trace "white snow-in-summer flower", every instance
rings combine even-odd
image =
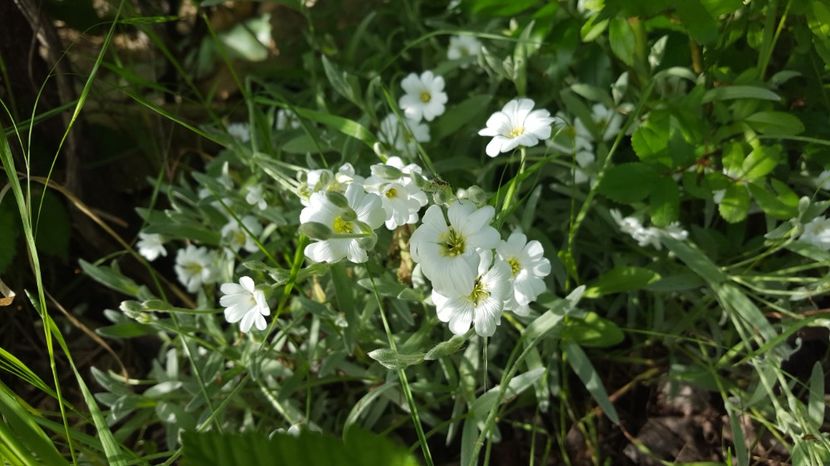
[[[592,119],[602,133],[602,138],[605,142],[616,137],[620,130],[623,119],[622,115],[600,103],[597,103],[592,106]]]
[[[330,191],[344,193],[349,185],[353,183],[363,184],[364,179],[357,175],[353,167],[350,163],[344,163],[335,174],[330,169],[318,169],[309,171],[306,175],[305,180],[301,185],[298,193],[301,203],[305,206],[309,205],[310,196],[316,192],[323,192]]]
[[[688,239],[688,231],[682,228],[681,224],[678,222],[673,222],[664,228],[660,229],[661,232],[673,238],[674,239],[682,241]]]
[[[803,231],[799,237],[799,240],[813,245],[824,250],[830,250],[830,220],[824,216],[819,216],[804,225]]]
[[[226,239],[232,252],[237,252],[241,248],[248,252],[252,253],[258,250],[256,239],[263,231],[263,227],[255,217],[251,216],[246,216],[241,219],[242,225],[233,217],[222,229],[221,232],[222,237]]]
[[[489,136],[494,138],[486,145],[486,152],[489,157],[495,157],[501,153],[508,152],[519,146],[531,147],[536,145],[539,141],[548,139],[551,135],[551,126],[557,119],[544,109],[532,110],[535,104],[533,100],[526,98],[512,99],[499,111],[491,115],[486,122],[486,127],[477,133],[482,136]]]
[[[308,245],[304,250],[305,256],[314,262],[335,263],[345,258],[354,263],[362,263],[369,259],[366,250],[373,240],[374,230],[384,223],[385,213],[380,199],[377,195],[365,192],[361,184],[353,183],[346,188],[345,197],[348,206],[336,205],[324,192],[318,192],[311,195],[309,205],[300,212],[300,222],[304,224],[312,222],[324,225],[335,235],[344,235],[359,236],[342,238],[334,237],[317,241]]]
[[[521,231],[517,230],[510,235],[506,241],[501,241],[496,250],[498,257],[506,263],[510,268],[512,276],[513,294],[507,298],[505,309],[511,310],[518,315],[525,316],[529,314],[529,304],[534,301],[542,293],[547,289],[542,279],[551,273],[551,263],[544,255],[544,249],[539,241],[533,240],[528,242],[526,236]]]
[[[510,293],[510,267],[500,259],[493,260],[493,253],[488,250],[476,255],[474,263],[476,270],[474,278],[464,290],[450,290],[443,292],[433,289],[432,294],[432,301],[436,306],[438,319],[443,322],[448,322],[451,332],[456,335],[462,335],[466,333],[472,324],[477,334],[484,337],[492,336],[500,322],[504,304]]]
[[[220,290],[223,294],[220,298],[220,305],[225,308],[224,313],[225,319],[232,324],[239,322],[241,332],[248,333],[253,326],[259,331],[265,330],[267,325],[265,317],[271,314],[263,291],[256,288],[253,279],[247,276],[242,276],[238,283],[225,283],[221,285]]]
[[[627,234],[633,238],[642,247],[650,245],[659,250],[662,246],[659,239],[659,230],[652,227],[646,228],[639,219],[631,216],[623,217],[621,213],[616,209],[612,209],[610,213],[622,232]]]
[[[818,176],[815,181],[818,188],[825,190],[830,190],[830,170],[823,170]]]
[[[442,208],[437,205],[430,206],[423,217],[422,223],[415,231],[410,239],[410,252],[413,260],[421,265],[424,274],[441,294],[463,293],[468,290],[475,274],[479,251],[492,249],[498,244],[499,238],[498,232],[490,225],[495,213],[494,207],[488,205],[477,209],[472,202],[464,200],[453,202],[449,207],[447,213],[449,223],[445,220]]]
[[[276,130],[297,129],[301,126],[299,119],[296,114],[290,111],[283,109],[277,110],[276,119]]]
[[[390,230],[395,230],[398,226],[417,223],[419,218],[418,211],[428,203],[427,195],[419,188],[410,175],[414,172],[420,172],[420,167],[414,164],[404,166],[402,160],[392,156],[386,164],[376,164],[371,167],[372,175],[365,180],[365,187],[367,192],[379,194],[386,215],[385,226]]]
[[[257,206],[258,209],[263,210],[267,209],[267,203],[265,199],[264,194],[263,187],[257,184],[257,185],[250,186],[247,190],[245,198],[246,202],[251,205]]]
[[[411,120],[407,118],[400,119],[395,114],[390,114],[380,122],[380,126],[379,139],[383,142],[408,155],[413,156],[417,153],[417,143],[429,142],[431,139],[429,128],[427,124]]]
[[[466,59],[469,57],[474,57],[480,54],[482,46],[481,42],[473,36],[465,35],[460,36],[454,36],[450,38],[447,54],[447,58],[450,60],[459,60]],[[465,62],[461,64],[461,68],[466,68],[470,64]]]
[[[160,256],[167,256],[167,252],[163,244],[163,237],[158,234],[151,234],[140,232],[139,235],[139,239],[136,245],[140,254],[149,261],[153,261]]]
[[[431,71],[425,71],[419,76],[413,72],[402,80],[401,85],[405,93],[399,100],[399,105],[406,117],[416,122],[420,122],[422,118],[426,120],[431,121],[445,112],[445,105],[448,99],[444,89],[445,83],[443,77],[434,75]]]
[[[197,247],[193,245],[189,245],[184,249],[180,249],[177,254],[176,258],[175,271],[179,280],[186,288],[188,292],[195,293],[203,284],[210,283],[212,274],[211,271],[211,264],[213,261],[211,255],[205,247]]]
[[[235,122],[227,125],[227,132],[234,138],[244,143],[250,142],[250,128],[248,124],[240,122]]]

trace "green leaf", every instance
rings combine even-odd
[[[618,202],[628,204],[636,202],[645,198],[654,190],[655,184],[659,179],[659,177],[653,168],[644,163],[638,163],[625,163],[613,166],[607,171],[599,187],[599,192],[611,199]]]
[[[745,120],[753,130],[763,134],[771,135],[790,136],[802,133],[805,129],[803,123],[795,115],[786,112],[768,111],[763,111],[748,116]]]
[[[652,270],[639,267],[617,267],[604,274],[595,282],[586,289],[584,297],[589,298],[596,298],[605,295],[642,289],[648,285],[660,279],[660,275]]]
[[[609,419],[615,424],[619,424],[619,417],[615,408],[609,399],[607,393],[599,376],[595,369],[586,355],[579,345],[572,341],[563,341],[563,348],[568,362],[593,398],[599,405]]]
[[[741,167],[741,173],[740,178],[751,181],[762,177],[774,170],[780,159],[780,151],[778,148],[769,146],[757,146],[743,161]]]
[[[84,272],[96,281],[107,287],[120,292],[126,295],[139,298],[148,298],[150,294],[145,287],[139,285],[133,280],[124,276],[113,267],[97,266],[80,259],[79,264]]]
[[[13,458],[17,460],[7,464],[39,464],[62,465],[68,464],[58,451],[54,444],[38,425],[36,421],[35,409],[31,407],[26,408],[23,403],[6,385],[0,382],[0,412],[4,421],[0,425],[0,443],[6,447],[9,454],[14,454]],[[5,460],[11,460],[8,456]]]
[[[425,360],[434,360],[451,355],[460,350],[464,345],[468,338],[468,334],[463,335],[456,335],[446,341],[439,343],[428,351],[424,357]]]
[[[417,466],[417,461],[404,447],[394,444],[387,438],[365,432],[359,429],[354,428],[347,430],[343,440],[319,433],[303,430],[296,436],[280,433],[274,434],[270,438],[263,434],[255,433],[241,435],[212,432],[182,432],[184,462],[191,465],[206,464],[217,466],[231,466],[264,464],[287,465],[320,466]]]
[[[715,101],[733,100],[740,99],[752,99],[765,100],[777,102],[781,101],[781,97],[775,93],[765,88],[754,86],[737,85],[735,86],[724,86],[708,90],[704,95],[702,99],[703,104]]]
[[[508,2],[501,0],[465,0],[464,4],[470,8],[473,13],[489,16],[502,17],[514,16],[532,7],[536,6],[539,2],[536,0],[515,0]]]
[[[359,107],[363,106],[360,93],[360,89],[357,84],[354,78],[341,70],[324,55],[322,55],[321,59],[326,76],[335,91]]]
[[[406,368],[405,367],[423,362],[425,356],[423,353],[407,354],[398,353],[388,348],[379,348],[368,353],[369,356],[388,369],[394,370]]]
[[[661,177],[656,184],[650,196],[649,204],[652,223],[659,227],[664,227],[677,220],[679,216],[680,202],[680,193],[676,182],[671,177]]]
[[[809,387],[808,418],[816,429],[820,429],[824,421],[824,415],[826,407],[824,400],[825,389],[824,378],[824,372],[820,361],[816,361],[813,366],[810,378]]]
[[[125,322],[108,326],[100,327],[95,330],[99,335],[114,339],[128,339],[155,334],[157,332],[153,327],[135,322]]]
[[[727,277],[716,264],[711,261],[702,251],[694,245],[686,241],[677,240],[668,236],[663,236],[660,241],[693,271],[710,284],[718,284],[726,281]]]
[[[750,200],[749,195],[745,186],[738,184],[731,184],[725,189],[725,193],[718,207],[721,217],[728,222],[732,223],[736,223],[745,219],[747,215]]]
[[[565,321],[561,334],[563,339],[570,339],[582,346],[602,348],[614,346],[618,344],[624,340],[624,333],[614,322],[600,317],[597,313],[589,312],[583,317],[571,317]]]
[[[641,161],[648,162],[656,162],[661,163],[667,166],[671,166],[671,158],[667,153],[669,141],[670,121],[669,114],[664,111],[657,110],[651,114],[646,122],[639,126],[632,136],[631,142],[635,153]]]
[[[346,135],[359,140],[371,148],[378,142],[375,136],[364,126],[352,120],[327,113],[304,108],[294,107],[293,109],[299,116],[328,126]]]
[[[625,18],[618,17],[611,19],[609,26],[609,42],[612,52],[624,63],[630,67],[634,65],[635,40],[634,34],[628,22]]]
[[[679,17],[690,34],[695,40],[703,44],[708,44],[714,42],[718,37],[718,24],[703,5],[700,0],[682,0],[684,1],[674,2],[676,15]]]
[[[450,135],[454,134],[472,120],[480,118],[488,114],[487,110],[493,97],[486,95],[475,95],[466,99],[457,105],[449,107],[444,115],[438,118],[434,124],[434,135],[433,140],[439,141]]]
[[[760,182],[753,182],[747,185],[753,198],[762,210],[769,216],[776,219],[785,220],[796,217],[798,213],[798,197],[791,191],[789,187],[776,180],[772,180],[774,186],[783,189],[777,193],[772,192]]]

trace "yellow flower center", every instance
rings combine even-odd
[[[516,257],[512,257],[506,261],[511,268],[511,270],[514,277],[519,273],[522,267],[521,268],[521,264],[519,261]]]
[[[197,275],[201,274],[203,267],[200,263],[196,262],[192,262],[187,264],[183,267],[188,271],[189,274],[194,276]]]
[[[430,102],[431,98],[431,94],[430,93],[426,91],[422,91],[420,94],[420,99],[423,103],[427,103]]]
[[[463,254],[465,251],[465,240],[463,236],[451,227],[450,227],[447,232],[443,234],[440,243],[443,255],[445,256],[454,257]]]
[[[396,198],[398,195],[397,189],[395,188],[391,188],[386,191],[385,196],[390,199]]]
[[[508,137],[513,138],[515,138],[521,136],[524,132],[525,131],[523,127],[519,126],[512,128],[510,132],[508,133]]]
[[[240,246],[245,244],[247,240],[245,232],[241,230],[239,230],[234,233],[233,240],[235,244],[240,245]]]
[[[490,293],[486,290],[484,286],[480,280],[476,280],[473,289],[468,298],[475,306],[478,306],[481,301],[489,297]]]
[[[353,226],[350,221],[346,220],[339,216],[334,219],[332,228],[335,233],[340,234],[349,234],[353,233]]]

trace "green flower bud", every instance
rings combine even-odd
[[[300,225],[299,230],[301,233],[311,238],[321,240],[325,240],[331,237],[333,233],[331,229],[324,224],[316,222],[308,222]]]

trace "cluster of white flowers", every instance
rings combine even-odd
[[[621,213],[615,209],[611,209],[610,214],[619,227],[622,232],[627,234],[633,238],[642,247],[651,246],[658,250],[662,249],[661,235],[665,235],[678,240],[685,240],[688,236],[688,232],[681,226],[679,222],[674,222],[663,228],[653,227],[655,226],[645,227],[638,218],[631,216],[623,217]]]
[[[403,225],[417,223],[420,209],[427,204],[427,194],[418,186],[424,179],[421,168],[415,164],[406,165],[399,157],[391,157],[386,163],[371,165],[371,177],[365,178],[356,175],[352,166],[348,164],[341,167],[336,174],[326,169],[309,171],[299,193],[301,200],[306,207],[300,212],[300,221],[305,231],[316,241],[306,246],[304,253],[310,261],[333,263],[345,258],[354,263],[364,263],[368,258],[367,251],[374,246],[376,239],[375,230],[384,225],[391,231]]]
[[[433,205],[427,209],[422,223],[414,232],[410,241],[410,252],[413,260],[419,264],[424,276],[429,279],[433,287],[432,296],[440,320],[449,323],[450,330],[457,335],[466,333],[472,325],[480,336],[492,336],[500,323],[502,310],[511,310],[520,315],[528,315],[530,305],[545,289],[542,279],[550,273],[550,263],[543,255],[543,249],[539,241],[530,241],[520,232],[515,232],[505,241],[501,241],[498,232],[490,225],[496,212],[492,206],[477,208],[471,201],[459,200],[448,205],[446,220],[441,206]]]

